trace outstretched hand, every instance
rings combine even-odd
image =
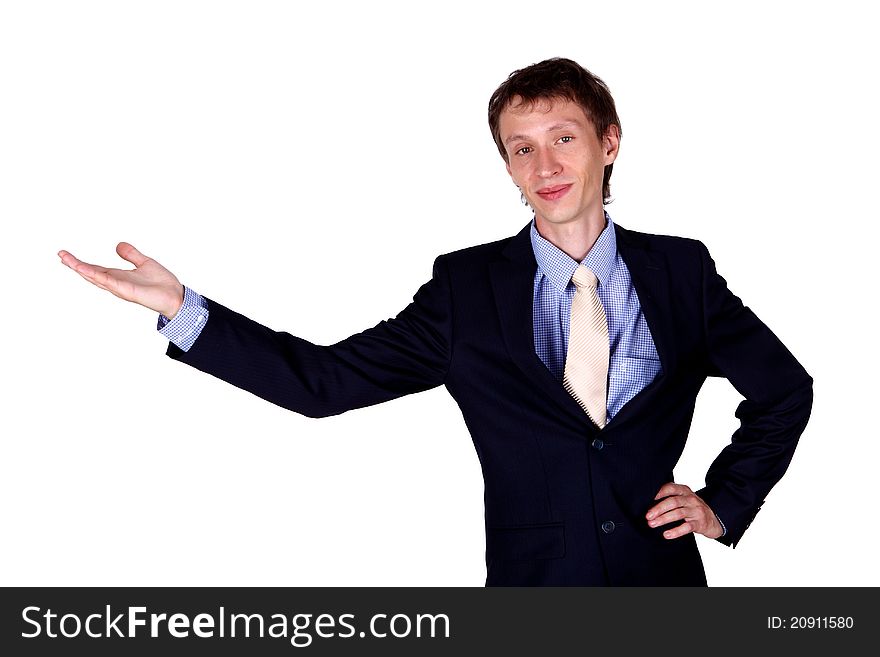
[[[669,482],[661,487],[655,496],[654,500],[663,497],[664,499],[652,507],[646,514],[649,526],[654,527],[666,524],[676,520],[685,520],[680,524],[663,532],[664,538],[671,539],[677,538],[691,532],[702,534],[710,538],[719,538],[723,533],[723,529],[712,509],[687,486]]]
[[[103,267],[83,262],[65,250],[57,252],[62,262],[92,284],[111,293],[120,298],[144,306],[171,318],[177,313],[183,302],[184,288],[176,276],[156,261],[142,254],[133,245],[121,241],[116,248],[117,255],[135,265],[134,270],[125,270]]]

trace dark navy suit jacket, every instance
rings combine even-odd
[[[640,233],[615,225],[619,251],[629,270],[661,361],[662,373],[624,406],[602,430],[598,429],[535,354],[532,320],[533,283],[536,266],[527,224],[516,236],[442,255],[435,260],[432,279],[419,288],[410,304],[395,317],[332,345],[321,346],[284,332],[273,331],[209,299],[209,321],[188,353],[169,344],[168,355],[290,410],[312,417],[328,416],[444,385],[459,405],[479,456],[485,483],[487,585],[706,585],[706,580],[694,533],[672,540],[661,537],[668,525],[650,529],[644,517],[661,485],[673,480],[673,469],[684,448],[698,393],[707,376],[725,376],[744,398],[735,411],[741,425],[708,470],[705,488],[696,491],[724,521],[728,533],[718,541],[734,547],[787,467],[812,409],[812,379],[775,335],[727,287],[704,245],[696,240]]]

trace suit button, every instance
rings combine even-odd
[[[604,443],[603,440],[597,438],[592,441],[592,445],[595,449],[600,450],[604,447]]]
[[[602,529],[605,533],[609,534],[613,532],[615,528],[614,522],[610,521],[606,521],[601,524]]]

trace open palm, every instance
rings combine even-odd
[[[113,294],[118,297],[144,306],[171,318],[177,313],[183,301],[183,286],[175,275],[156,261],[142,254],[133,245],[121,241],[116,248],[117,255],[135,265],[135,270],[126,270],[103,267],[83,262],[65,250],[57,252],[62,262],[92,284]]]

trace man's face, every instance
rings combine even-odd
[[[620,145],[616,126],[612,126],[603,141],[598,139],[592,123],[578,104],[569,100],[539,101],[531,106],[522,103],[516,96],[510,106],[501,113],[499,120],[500,135],[508,156],[507,170],[534,210],[539,227],[542,222],[560,225],[603,218],[602,186],[604,167],[615,160]]]

